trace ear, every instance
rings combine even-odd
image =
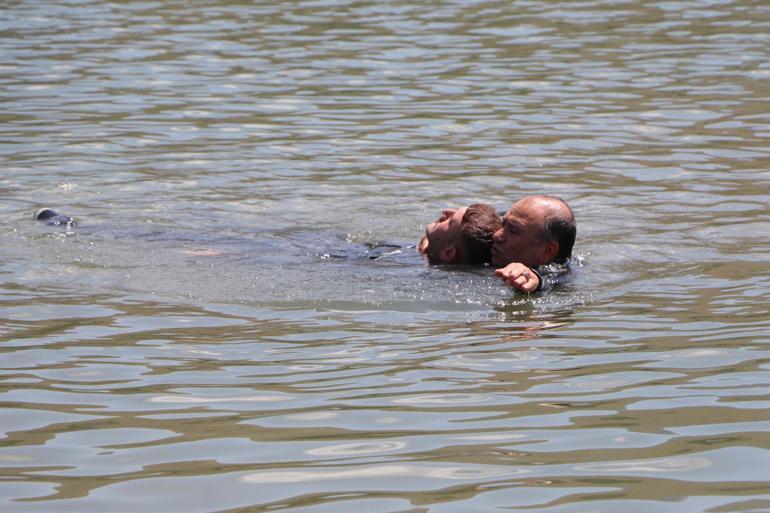
[[[559,243],[556,241],[548,241],[550,242],[545,242],[541,254],[542,260],[541,264],[552,262],[555,258],[558,253],[559,249]]]
[[[454,245],[450,244],[441,249],[440,256],[440,260],[444,263],[452,263],[456,259],[457,255],[457,250]]]

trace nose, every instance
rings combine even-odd
[[[456,209],[444,209],[442,212],[442,216],[446,218],[449,217],[451,217],[456,211]]]
[[[493,233],[492,238],[494,242],[502,242],[504,230],[502,228],[500,229],[499,229]]]

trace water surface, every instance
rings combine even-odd
[[[239,511],[443,513],[512,510],[567,512],[766,511],[770,509],[770,350],[770,251],[770,81],[770,10],[760,1],[630,2],[373,2],[299,0],[280,2],[34,2],[21,0],[0,10],[0,199],[0,509],[14,512]],[[555,193],[571,203],[579,223],[573,279],[547,294],[527,296],[513,293],[485,269],[430,268],[408,248],[442,208],[484,200],[503,210],[521,195]],[[31,214],[48,205],[79,220],[73,229],[36,224]],[[402,246],[402,253],[371,260],[369,250],[382,243]]]

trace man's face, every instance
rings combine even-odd
[[[536,201],[526,198],[515,203],[503,218],[503,227],[493,235],[493,243],[491,255],[491,261],[493,265],[501,267],[513,262],[519,262],[529,267],[536,267],[547,262],[546,250],[547,242],[543,240],[542,236],[545,220],[546,209]]]
[[[464,207],[457,209],[444,209],[441,215],[435,222],[431,223],[427,226],[425,235],[419,243],[418,248],[420,252],[427,255],[430,263],[435,264],[448,263],[453,261],[456,257],[458,248],[460,245],[462,236],[461,229],[462,220],[468,207]]]

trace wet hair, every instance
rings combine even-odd
[[[492,235],[502,227],[501,219],[490,205],[477,203],[469,206],[466,210],[461,222],[461,231],[466,257],[466,262],[472,264],[483,264],[490,263],[491,257]]]
[[[549,242],[556,241],[559,245],[559,249],[553,261],[564,265],[571,256],[576,236],[576,224],[573,212],[566,202],[560,198],[555,196],[540,196],[548,202],[549,206],[545,216],[545,220],[542,233],[543,239]]]

